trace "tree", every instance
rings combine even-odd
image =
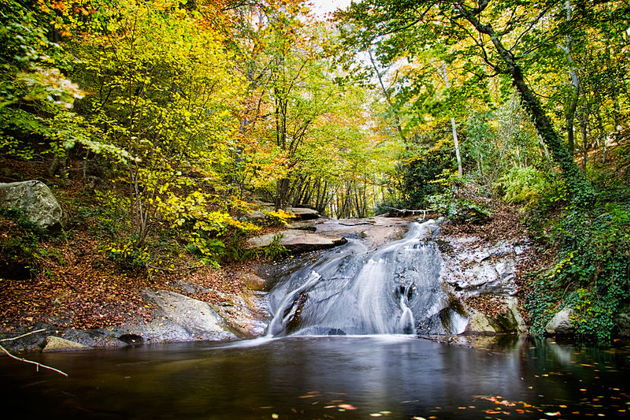
[[[560,36],[566,29],[558,25],[556,13],[562,9],[562,2],[551,0],[541,2],[534,12],[528,4],[504,0],[483,0],[472,3],[460,1],[414,1],[368,0],[354,5],[340,16],[355,25],[347,37],[348,41],[365,47],[378,39],[391,56],[399,56],[408,53],[412,44],[415,50],[424,46],[433,46],[437,43],[448,45],[467,39],[472,43],[470,48],[464,48],[457,52],[459,57],[470,62],[472,58],[480,58],[493,73],[478,75],[482,77],[502,76],[509,78],[514,88],[519,94],[523,105],[530,115],[537,130],[558,166],[575,202],[584,205],[592,201],[592,188],[579,170],[565,143],[554,127],[552,121],[526,79],[527,63],[533,52],[543,49]]]
[[[4,0],[0,5],[0,80],[0,149],[3,153],[25,159],[30,159],[36,154],[53,154],[57,156],[63,155],[68,147],[78,139],[83,140],[84,129],[76,115],[72,110],[75,100],[83,97],[84,93],[79,87],[64,75],[60,69],[67,58],[66,52],[58,45],[50,41],[48,28],[42,23],[51,18],[46,12],[31,10],[18,2]]]
[[[177,227],[190,247],[211,259],[222,244],[216,240],[230,228],[247,230],[254,227],[231,218],[229,212],[241,203],[231,195],[234,167],[234,151],[239,147],[238,118],[244,81],[234,71],[232,57],[224,46],[222,35],[213,30],[204,18],[181,7],[179,1],[136,2],[132,0],[109,7],[102,5],[87,24],[73,26],[69,46],[77,56],[74,77],[91,93],[80,103],[83,114],[88,118],[94,136],[127,152],[129,157],[112,161],[121,188],[125,188],[128,194],[119,204],[128,208],[131,222],[128,243],[113,247],[111,252],[126,255],[143,249],[148,236],[161,224]]]

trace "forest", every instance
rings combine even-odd
[[[3,325],[30,323],[53,306],[45,292],[53,283],[94,294],[82,299],[82,311],[102,312],[117,301],[138,299],[117,289],[127,282],[149,284],[168,274],[203,266],[210,278],[226,266],[257,258],[274,258],[283,254],[280,246],[255,254],[243,247],[244,239],[287,223],[290,207],[309,207],[331,218],[365,218],[397,209],[430,210],[455,224],[483,226],[490,220],[508,214],[515,218],[544,258],[529,272],[521,300],[536,334],[561,307],[571,306],[578,337],[608,344],[615,334],[618,314],[627,313],[630,294],[630,3],[626,0],[461,0],[361,0],[322,19],[307,0],[0,0],[0,183],[42,179],[59,198],[66,218],[62,229],[42,232],[12,209],[0,210],[0,279]],[[121,319],[102,320],[92,313],[74,321],[78,327],[99,327]],[[272,203],[261,220],[248,217],[262,203]],[[8,275],[19,262],[28,272],[20,279]]]

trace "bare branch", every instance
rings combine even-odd
[[[4,347],[0,344],[0,350],[7,354],[10,358],[29,364],[35,365],[38,372],[40,367],[51,370],[62,375],[67,377],[68,374],[60,370],[50,366],[37,362],[23,358],[15,356]],[[36,333],[45,331],[45,329],[38,329],[40,330],[35,330],[15,337],[2,339],[0,341],[10,341],[18,339]]]
[[[46,331],[46,329],[39,329],[37,330],[31,331],[21,335],[15,337],[9,338],[0,339],[0,342],[8,341],[12,341],[30,335],[40,332]]]
[[[529,32],[552,7],[554,5],[553,2],[550,5],[543,9],[541,11],[537,16],[528,26],[522,33],[518,35],[512,46],[509,50],[510,52],[514,50],[514,49],[519,43],[522,37]]]

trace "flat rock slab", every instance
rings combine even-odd
[[[409,220],[400,218],[388,218],[378,216],[368,219],[330,219],[316,222],[317,233],[333,235],[342,235],[345,237],[355,237],[362,238],[364,242],[370,249],[374,249],[388,242],[401,239],[407,230]]]
[[[318,229],[316,227],[312,222],[304,221],[302,222],[294,222],[289,224],[288,228],[294,230],[302,230],[314,232]]]
[[[45,341],[42,351],[45,352],[73,351],[80,350],[86,350],[90,348],[85,345],[75,342],[58,337],[54,336],[48,336]]]
[[[296,219],[299,220],[305,220],[316,219],[320,217],[319,212],[313,209],[308,208],[292,207],[289,212],[294,214]]]
[[[281,235],[279,243],[293,253],[298,253],[330,248],[346,243],[348,240],[341,236],[316,234],[301,230],[285,230],[280,232],[268,234],[248,239],[247,243],[248,247],[254,249],[263,248],[272,244],[275,237]]]
[[[10,183],[0,183],[0,207],[22,211],[27,220],[41,228],[47,228],[62,224],[61,223],[63,213],[61,208],[48,186],[41,182],[36,180]]]

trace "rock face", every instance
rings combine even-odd
[[[445,260],[441,275],[445,286],[449,293],[461,303],[470,320],[465,333],[476,334],[524,333],[528,329],[518,309],[516,275],[516,269],[519,259],[523,257],[528,246],[526,240],[520,239],[490,243],[484,242],[475,237],[459,237],[446,236],[437,238]],[[493,301],[494,311],[485,313],[468,305],[473,300],[485,300]]]
[[[498,243],[491,247],[472,248],[470,238],[455,238],[448,241],[448,245],[452,250],[453,264],[447,264],[445,268],[445,280],[453,289],[456,294],[462,297],[470,297],[488,294],[507,296],[512,296],[517,293],[516,278],[516,261],[520,246],[506,242]]]
[[[338,236],[318,234],[300,230],[285,230],[274,234],[273,233],[251,238],[246,242],[249,247],[254,249],[266,247],[272,244],[275,236],[282,235],[279,243],[293,253],[307,252],[316,250],[329,248],[346,243],[348,241],[344,237]]]
[[[63,213],[59,204],[50,190],[45,184],[39,181],[29,181],[9,183],[0,183],[0,207],[22,211],[28,220],[41,228],[48,228],[62,224],[61,223]]]
[[[81,350],[85,350],[90,348],[85,345],[75,342],[58,337],[54,336],[48,336],[44,342],[44,346],[42,350],[44,352],[68,351]]]
[[[173,292],[160,290],[156,291],[147,289],[143,293],[144,298],[155,306],[154,320],[149,323],[139,324],[122,328],[117,332],[120,336],[132,334],[143,338],[144,342],[174,342],[198,340],[229,340],[237,338],[229,329],[223,318],[207,303]]]
[[[574,328],[571,319],[572,312],[571,308],[565,308],[555,314],[553,318],[549,321],[545,327],[545,332],[550,335],[570,335],[574,333]]]

